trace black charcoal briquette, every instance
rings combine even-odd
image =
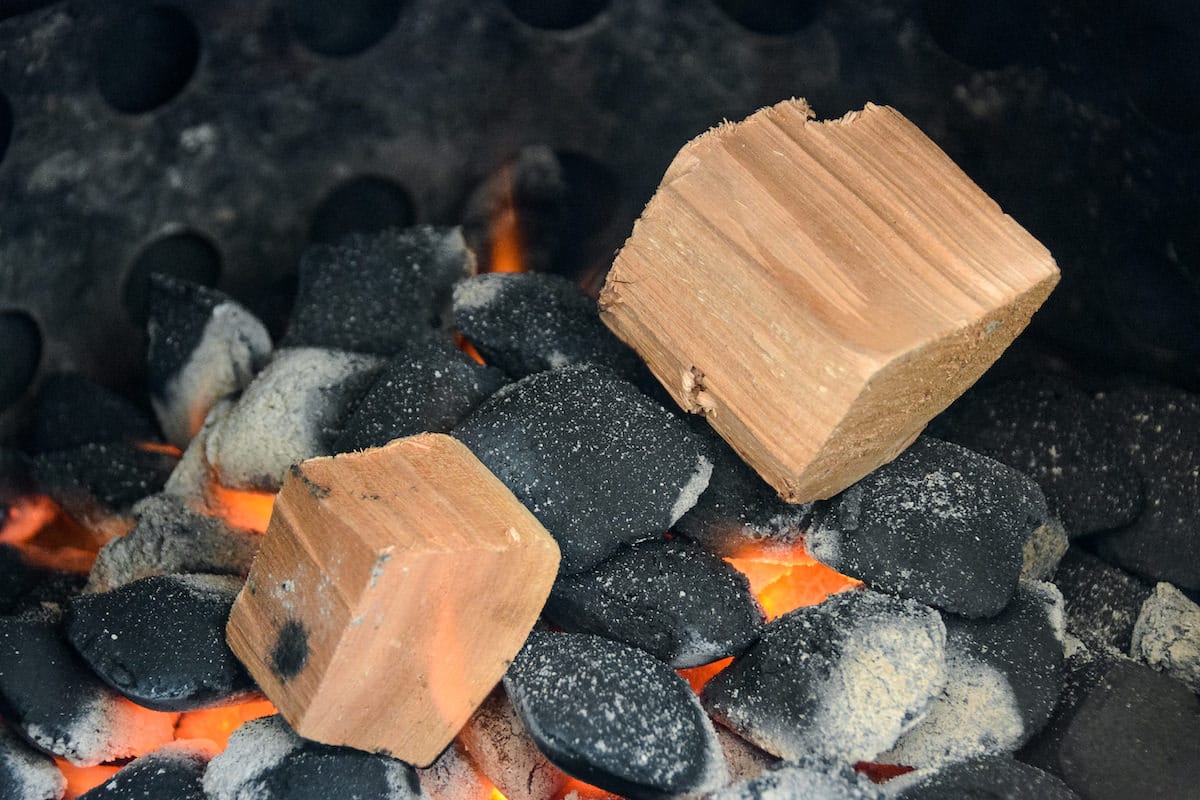
[[[151,442],[159,438],[158,430],[151,419],[133,403],[82,375],[75,373],[57,373],[47,377],[38,390],[30,426],[29,449],[33,454],[75,449],[88,444]]]
[[[211,744],[203,741],[189,741],[183,740],[168,744],[127,764],[102,784],[80,796],[78,800],[206,800],[202,784],[204,772],[213,753]]]
[[[1140,579],[1075,546],[1069,548],[1055,574],[1054,581],[1064,597],[1067,631],[1093,648],[1112,648],[1121,653],[1129,652],[1134,627],[1142,605],[1152,592],[1152,587]]]
[[[994,756],[961,762],[936,769],[921,770],[894,778],[884,785],[884,796],[890,800],[1079,800],[1079,796],[1055,776],[1005,756]]]

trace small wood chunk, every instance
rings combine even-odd
[[[292,468],[277,498],[272,519],[246,585],[234,605],[227,631],[230,646],[295,730],[308,739],[388,754],[421,767],[432,763],[496,685],[534,625],[553,584],[559,560],[558,546],[539,522],[464,445],[445,435],[421,434],[366,451],[306,461]]]
[[[1021,331],[1057,282],[1059,271],[1047,249],[1007,215],[930,140],[894,109],[871,104],[838,120],[818,124],[804,100],[793,100],[762,110],[739,124],[724,124],[692,141],[678,154],[613,265],[600,299],[602,320],[639,353],[681,407],[702,415],[786,501],[803,502],[830,497],[902,452],[930,420],[976,380]]]

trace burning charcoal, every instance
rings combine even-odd
[[[108,592],[79,596],[68,604],[66,633],[72,644],[97,674],[120,693],[145,707],[166,711],[182,711],[238,702],[254,691],[253,682],[226,644],[225,628],[234,599],[243,584],[239,578],[210,575],[174,575],[143,578]]]
[[[0,725],[0,800],[60,800],[66,788],[66,781],[61,771],[49,757],[32,749],[25,742]]]
[[[989,457],[1030,475],[1044,491],[1049,511],[1058,517],[1072,536],[1115,528],[1134,521],[1142,507],[1141,481],[1128,454],[1122,450],[1104,416],[1090,396],[1061,379],[1045,376],[996,383],[970,390],[930,425],[929,433]]]
[[[447,432],[472,410],[506,383],[506,377],[498,369],[478,365],[445,338],[437,334],[430,337],[415,338],[400,350],[349,414],[332,446],[336,453],[384,445],[393,439],[425,432]]]
[[[33,453],[45,453],[63,450],[74,450],[88,444],[151,442],[159,440],[159,433],[152,420],[133,403],[79,374],[60,373],[48,376],[39,390],[31,424],[29,447]]]
[[[164,493],[144,499],[132,509],[137,522],[131,533],[106,543],[101,549],[88,578],[87,591],[104,592],[145,577],[181,573],[198,573],[245,576],[262,537],[253,532],[231,527],[221,519],[195,513]]]
[[[996,756],[957,763],[934,770],[922,770],[895,777],[883,786],[883,796],[891,800],[1079,800],[1079,796],[1060,780],[1048,773],[1005,756]]]
[[[149,300],[147,375],[151,402],[160,425],[169,442],[183,448],[198,431],[205,417],[217,401],[243,390],[268,360],[272,346],[268,331],[255,316],[222,292],[160,274],[150,277]]]
[[[1112,660],[1102,655],[1083,665],[1080,682],[1056,713],[1049,727],[1018,757],[1056,774],[1087,800],[1127,800],[1131,798],[1174,798],[1195,797],[1197,789],[1197,766],[1200,762],[1200,699],[1184,685],[1145,666],[1119,658]]]
[[[1131,654],[1145,661],[1150,666],[1175,678],[1200,695],[1200,607],[1171,584],[1159,582],[1153,594],[1143,605],[1132,634]]]
[[[135,760],[122,768],[104,783],[80,796],[78,800],[148,800],[153,797],[173,800],[206,800],[202,784],[205,769],[214,752],[212,743],[201,740],[173,742]]]
[[[728,771],[730,783],[753,779],[774,765],[779,764],[779,759],[750,743],[725,727],[717,725],[715,729]]]
[[[1069,538],[1067,532],[1059,521],[1049,517],[1046,521],[1032,530],[1023,550],[1023,560],[1020,578],[1025,581],[1043,581],[1051,579],[1069,547]]]
[[[1143,479],[1146,501],[1144,510],[1133,524],[1119,530],[1099,535],[1092,540],[1101,556],[1150,581],[1167,581],[1184,590],[1200,590],[1200,536],[1195,535],[1200,526],[1200,396],[1168,389],[1131,388],[1111,393],[1101,401],[1119,425],[1119,432]]]
[[[277,351],[271,363],[256,377],[236,405],[208,435],[206,455],[219,474],[221,483],[232,488],[277,491],[289,466],[306,459],[332,453],[329,432],[375,376],[382,362],[374,357],[332,350],[301,348]]]
[[[725,767],[713,727],[687,683],[664,664],[643,651],[591,635],[533,631],[504,678],[504,686],[530,735],[553,764],[579,779],[634,800],[657,800],[669,795],[708,791],[724,784]]]
[[[807,759],[799,763],[789,763],[767,771],[756,777],[730,786],[706,796],[706,800],[792,800],[796,798],[807,800],[883,800],[884,794],[866,778],[844,765],[824,764],[812,759]]]
[[[1067,630],[1092,647],[1110,647],[1121,653],[1129,652],[1134,626],[1142,605],[1151,596],[1152,588],[1140,580],[1117,568],[1107,564],[1077,547],[1071,547],[1061,562],[1054,579],[1064,598]]]
[[[1062,598],[1053,584],[1024,584],[1013,601],[999,616],[978,621],[944,615],[947,632],[946,656],[948,677],[946,687],[922,720],[906,733],[892,750],[876,761],[926,768],[979,756],[1011,753],[1041,729],[1051,715],[1058,700],[1063,678]]]
[[[86,766],[147,753],[172,739],[177,715],[155,712],[135,705],[104,686],[71,648],[61,631],[56,612],[41,611],[16,617],[0,618],[0,697],[6,709],[6,720],[36,745],[77,765]]]
[[[924,715],[945,683],[945,627],[936,612],[920,604],[867,591],[851,591],[833,596],[820,605],[799,608],[766,625],[758,642],[708,683],[701,696],[712,717],[768,752],[789,760],[817,753],[843,760],[869,760],[890,747]]]
[[[691,510],[682,516],[673,529],[719,555],[735,557],[746,555],[747,551],[760,552],[776,547],[790,551],[799,543],[812,515],[812,503],[792,504],[783,502],[772,487],[764,481],[705,423],[692,428],[706,444],[706,451],[713,461],[713,471],[708,487]]]
[[[448,299],[452,284],[470,272],[471,256],[458,229],[419,226],[401,231],[393,229],[370,235],[352,235],[335,246],[317,245],[307,250],[301,260],[298,292],[283,344],[288,347],[324,347],[384,355],[395,353],[413,336],[440,326],[439,314]]]
[[[460,740],[470,758],[495,785],[508,800],[551,800],[567,782],[567,776],[548,761],[525,728],[503,689],[498,688],[483,703],[460,733]]]
[[[227,749],[212,759],[204,775],[203,786],[210,800],[317,800],[367,798],[374,800],[416,800],[423,796],[417,775],[410,765],[388,757],[344,747],[334,747],[306,740],[296,735],[279,715],[248,721],[231,735]]]
[[[428,767],[416,770],[421,786],[429,800],[491,800],[493,796],[493,783],[480,771],[466,754],[461,745],[456,740]]]
[[[966,617],[994,616],[1006,606],[1015,591],[1022,564],[1022,550],[1032,529],[1045,520],[1045,501],[1034,482],[1017,471],[958,446],[922,436],[906,451],[833,499],[805,543],[815,559],[878,590],[918,600]]]
[[[0,614],[12,614],[32,608],[43,602],[59,603],[77,594],[83,588],[85,577],[74,573],[38,567],[28,564],[17,548],[0,544]]]
[[[453,314],[456,327],[479,351],[487,362],[517,378],[573,364],[592,363],[631,376],[637,357],[600,322],[596,302],[568,280],[557,276],[535,273],[487,273],[466,278],[453,288]]]
[[[692,507],[709,482],[711,464],[684,423],[615,375],[588,364],[533,375],[501,390],[462,423],[453,433],[534,513],[556,539],[562,552],[561,574],[570,574],[590,569],[625,543],[659,536]]]
[[[590,571],[557,579],[546,607],[546,617],[567,632],[592,633],[641,648],[676,668],[693,667],[743,652],[757,636],[765,616],[750,591],[747,579],[722,559],[692,544],[658,539],[626,548]]]

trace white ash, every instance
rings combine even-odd
[[[466,755],[460,744],[456,740],[428,767],[417,770],[421,786],[431,800],[489,800],[492,796],[492,784]],[[394,779],[403,778],[403,773],[398,771]],[[512,795],[505,792],[506,797],[512,798]],[[396,786],[391,786],[392,791],[396,790]]]
[[[681,489],[670,511],[670,521],[669,525],[673,526],[682,516],[694,506],[709,484],[713,469],[713,463],[703,455],[698,455],[695,470],[687,482]]]
[[[718,725],[715,728],[725,761],[731,783],[749,780],[758,776],[771,767],[779,763],[779,759],[747,741],[724,726]]]
[[[327,439],[350,401],[358,394],[383,363],[380,358],[341,351],[312,348],[295,348],[277,351],[272,361],[248,387],[237,404],[209,435],[206,450],[207,459],[215,468],[223,485],[243,489],[277,491],[290,465],[316,456],[331,455]]]
[[[1155,669],[1172,676],[1200,695],[1200,607],[1170,583],[1161,582],[1156,585],[1153,595],[1145,601],[1133,630],[1131,654]]]
[[[163,488],[162,494],[173,498],[195,510],[204,510],[208,505],[208,494],[215,479],[213,469],[208,460],[207,450],[209,437],[234,407],[235,403],[231,400],[221,400],[209,411],[201,429],[192,439]]]
[[[476,276],[468,281],[460,281],[453,287],[452,300],[453,308],[460,311],[473,310],[489,306],[499,297],[504,286],[504,276],[499,273],[486,273]]]
[[[1068,534],[1060,521],[1054,518],[1050,518],[1032,530],[1023,550],[1023,560],[1020,578],[1026,581],[1048,581],[1054,574],[1069,546]]]
[[[460,739],[465,750],[482,771],[509,800],[549,800],[559,792],[567,781],[567,776],[551,763],[542,753],[529,735],[503,689],[498,687],[484,702],[460,732]]]
[[[815,760],[804,760],[799,763],[788,763],[767,771],[752,779],[746,780],[707,795],[706,800],[818,800],[883,800],[883,793],[866,778],[844,765],[823,764]]]
[[[214,307],[197,344],[188,358],[163,385],[151,394],[151,402],[160,425],[168,440],[179,447],[185,447],[200,427],[207,414],[218,401],[242,391],[270,358],[272,346],[268,331],[255,316],[235,302],[225,302]],[[152,349],[155,335],[153,325],[150,330]]]
[[[102,547],[93,565],[85,592],[104,592],[147,576],[180,573],[209,573],[223,575],[246,576],[262,537],[253,532],[231,527],[221,519],[196,513],[184,507],[171,497],[161,494],[142,500],[132,510],[138,522],[129,534],[109,542]]]
[[[0,796],[14,800],[59,800],[65,792],[66,780],[62,773],[49,757],[34,750],[7,729],[0,725]]]
[[[55,732],[35,723],[23,726],[24,735],[42,749],[59,756],[77,766],[93,766],[106,762],[144,755],[173,739],[178,714],[152,711],[136,705],[105,688],[82,707],[68,729]]]
[[[247,721],[230,735],[226,749],[211,760],[204,776],[203,784],[206,795],[216,800],[260,800],[265,790],[259,778],[280,764],[286,756],[301,747],[302,741],[279,716],[274,716]]]

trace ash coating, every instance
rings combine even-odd
[[[661,540],[638,544],[623,550],[586,573],[561,577],[554,586],[544,612],[550,621],[570,632],[595,634],[641,648],[676,668],[697,666],[740,653],[750,645],[764,621],[763,612],[750,592],[748,580],[722,559],[690,543]]]
[[[5,727],[0,725],[0,800],[59,800],[64,794],[66,782],[62,773],[48,756],[35,750]]]
[[[526,273],[489,273],[466,278],[454,286],[452,310],[455,326],[476,347],[486,360],[516,378],[573,364],[591,363],[608,368],[625,376],[632,376],[638,362],[632,350],[617,339],[600,321],[596,301],[583,293],[577,285],[559,276],[530,272]]]
[[[80,796],[79,800],[150,800],[154,798],[168,798],[172,800],[206,800],[202,784],[203,775],[213,752],[212,745],[204,740],[182,740],[173,742],[131,762],[102,784]]]
[[[1023,549],[1031,531],[1047,517],[1044,498],[1033,480],[1007,466],[953,444],[922,436],[895,460],[883,466],[832,499],[805,541],[809,551],[816,559],[838,571],[861,580],[872,588],[921,601],[963,616],[982,617],[998,614],[1014,595],[1022,566]]]
[[[660,537],[706,486],[711,468],[696,439],[683,422],[613,373],[591,365],[575,365],[530,376],[499,391],[452,432],[526,505],[558,542],[562,556],[560,574],[573,574],[592,568],[624,543]]]
[[[886,796],[866,778],[845,765],[838,765],[833,762],[825,763],[815,759],[802,759],[796,763],[788,763],[766,771],[756,778],[732,785],[706,796],[706,800],[793,800],[798,797],[807,800],[882,800]]]
[[[765,626],[757,643],[707,683],[701,698],[712,717],[770,753],[789,760],[815,754],[841,760],[870,760],[890,747],[925,714],[945,684],[945,627],[936,612],[915,602],[866,591],[850,591],[835,595],[821,604],[791,611]]]
[[[1092,648],[1111,648],[1122,654],[1129,652],[1135,624],[1143,604],[1152,595],[1152,587],[1136,577],[1075,546],[1069,549],[1055,573],[1054,581],[1064,597],[1067,630]]]
[[[285,682],[298,675],[305,667],[309,658],[308,631],[300,621],[290,618],[281,628],[270,656],[270,666],[273,673]]]
[[[687,684],[664,664],[643,651],[591,635],[533,631],[504,678],[504,686],[525,727],[551,762],[567,773],[599,787],[636,800],[656,800],[671,795],[708,791],[724,783],[725,767],[713,727]]]
[[[1200,695],[1200,607],[1171,584],[1163,582],[1157,585],[1153,594],[1143,605],[1133,631],[1130,653],[1156,670],[1171,675]]]
[[[1006,756],[995,756],[966,761],[937,769],[920,770],[893,778],[884,785],[885,796],[891,800],[1079,800],[1079,795],[1055,776]]]

